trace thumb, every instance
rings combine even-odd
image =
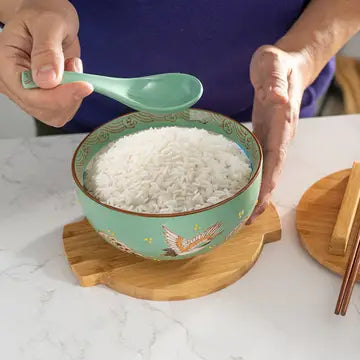
[[[30,29],[33,41],[33,44],[31,54],[31,69],[35,83],[41,88],[52,88],[57,86],[60,82],[62,78],[64,69],[64,57],[62,45],[65,35],[63,23],[54,20],[52,16],[47,17],[43,17],[34,25],[33,29]]]

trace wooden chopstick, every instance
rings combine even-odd
[[[359,229],[356,242],[357,246],[355,258],[348,283],[347,289],[345,293],[343,302],[341,310],[341,315],[345,315],[349,304],[353,289],[354,286],[356,282],[360,266],[360,229]]]
[[[340,314],[344,316],[346,313],[349,304],[353,289],[354,285],[356,282],[357,276],[360,266],[360,227],[355,241],[355,242],[351,252],[342,284],[337,303],[335,311],[335,314]]]

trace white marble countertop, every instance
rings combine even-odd
[[[360,160],[360,115],[301,120],[297,136],[292,145],[280,184],[275,195],[275,202],[282,217],[283,235],[281,242],[266,245],[260,259],[249,273],[235,284],[219,292],[199,299],[176,302],[150,302],[133,299],[101,286],[89,288],[80,288],[63,255],[61,235],[63,225],[81,217],[81,210],[77,202],[70,173],[70,162],[73,151],[82,137],[78,135],[24,140],[0,140],[0,358],[6,360],[95,360],[102,359],[141,360],[264,360],[326,360],[339,359],[354,360],[360,358],[360,290],[357,284],[346,318],[333,315],[341,279],[316,263],[300,246],[295,228],[295,207],[302,194],[313,182],[329,173],[351,166],[353,160]]]

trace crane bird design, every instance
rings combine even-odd
[[[222,224],[218,222],[207,229],[203,232],[197,235],[191,239],[186,239],[181,236],[176,234],[164,225],[162,225],[164,237],[167,244],[168,248],[162,250],[164,251],[163,255],[168,256],[175,257],[181,255],[187,255],[196,252],[200,250],[210,243],[218,236],[224,231],[221,230]]]
[[[142,255],[138,254],[126,245],[115,238],[113,234],[107,234],[106,232],[98,231],[98,234],[107,242],[118,249],[126,253],[140,256]]]

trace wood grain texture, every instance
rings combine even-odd
[[[311,186],[303,195],[297,207],[296,216],[296,224],[302,245],[316,261],[330,270],[340,275],[344,275],[351,250],[353,248],[357,231],[360,225],[360,208],[358,209],[350,236],[349,244],[343,257],[329,253],[329,244],[348,181],[351,169],[347,169],[332,174],[320,180]]]
[[[203,255],[186,260],[166,261],[157,262],[122,252],[108,244],[97,234],[86,220],[66,225],[63,232],[64,249],[72,270],[82,286],[93,286],[99,284],[104,284],[121,293],[137,298],[153,300],[178,300],[199,297],[219,290],[231,284],[243,276],[255,263],[262,249],[263,244],[279,240],[281,236],[280,218],[273,204],[251,225],[243,227],[238,234],[217,248]]]
[[[344,101],[345,114],[351,114],[360,113],[360,60],[350,57],[339,55],[336,58],[336,75],[335,73],[336,80],[342,90]]]
[[[359,202],[360,194],[360,163],[354,162],[345,191],[337,217],[335,225],[329,244],[329,251],[331,254],[343,256],[346,251],[352,227]]]

